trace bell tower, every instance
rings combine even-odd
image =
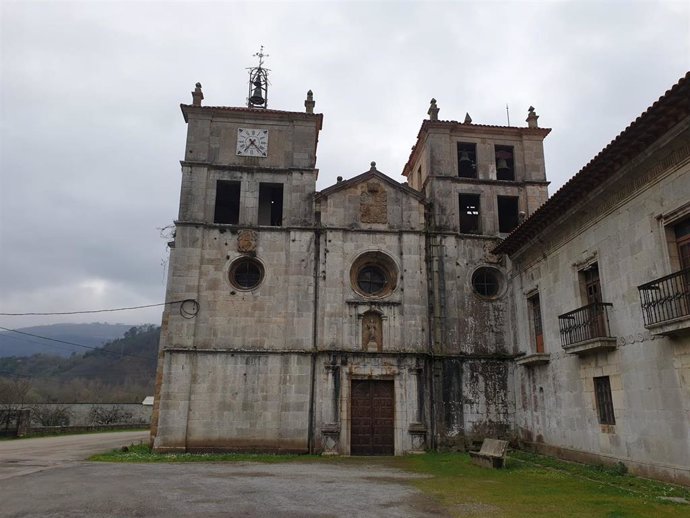
[[[268,104],[268,73],[270,70],[263,67],[263,61],[264,57],[269,57],[269,55],[263,53],[263,46],[261,46],[260,51],[253,56],[259,58],[259,65],[256,67],[249,68],[249,91],[247,101],[247,108],[267,108]]]
[[[323,115],[314,113],[313,93],[308,92],[304,112],[268,109],[268,75],[261,47],[258,66],[249,69],[249,91],[245,106],[202,106],[204,96],[199,82],[192,93],[192,104],[180,105],[188,130],[182,166],[181,192],[175,239],[171,245],[166,301],[194,299],[199,311],[191,315],[168,305],[163,315],[152,432],[154,448],[161,451],[217,449],[279,450],[301,452],[308,450],[310,352],[313,348],[313,305],[304,302],[314,299],[314,199],[317,175],[316,151]],[[280,375],[297,380],[290,392],[281,390]]]

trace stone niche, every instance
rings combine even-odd
[[[367,351],[372,351],[381,352],[383,348],[382,317],[377,311],[367,311],[362,316],[361,325],[362,323],[362,350]]]

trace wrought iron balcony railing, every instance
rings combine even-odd
[[[690,267],[680,271],[645,284],[638,287],[645,326],[650,326],[690,315]]]
[[[561,341],[561,345],[565,348],[578,343],[598,338],[612,338],[609,331],[608,310],[607,308],[612,307],[611,303],[598,302],[588,305],[559,316],[559,325]]]

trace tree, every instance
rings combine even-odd
[[[113,405],[109,407],[95,405],[91,407],[89,414],[91,424],[100,425],[121,424],[129,422],[133,416],[132,412],[125,411],[123,407],[118,405]]]
[[[11,424],[15,422],[17,418],[19,410],[25,407],[32,388],[31,380],[26,378],[14,378],[10,379],[0,379],[0,426],[4,427],[5,431],[9,430]]]
[[[40,426],[64,427],[69,426],[70,420],[72,416],[72,411],[70,406],[66,405],[35,405],[31,407],[31,416],[32,422]]]

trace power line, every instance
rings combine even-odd
[[[104,353],[122,357],[124,356],[142,359],[149,361],[154,361],[158,359],[144,356],[127,353],[119,353],[104,349],[101,347],[95,347],[68,341],[52,338],[25,332],[0,326],[0,330],[6,331],[50,341],[75,346],[92,350],[98,350]]]
[[[184,300],[180,300],[154,304],[126,307],[107,309],[89,310],[62,312],[37,312],[15,313],[0,313],[0,316],[40,316],[63,315],[88,314],[120,311],[140,309],[161,306],[179,303],[183,304],[188,303],[188,304],[197,303],[192,299],[186,299]]]
[[[10,334],[3,334],[0,338],[13,340],[20,342],[26,342],[38,345],[43,346],[49,345],[50,346],[59,348],[66,351],[74,351],[74,349],[69,347],[62,347],[56,344],[46,344],[42,342],[36,340],[32,340],[28,338],[21,336],[14,336]],[[0,347],[4,344],[0,343]]]

